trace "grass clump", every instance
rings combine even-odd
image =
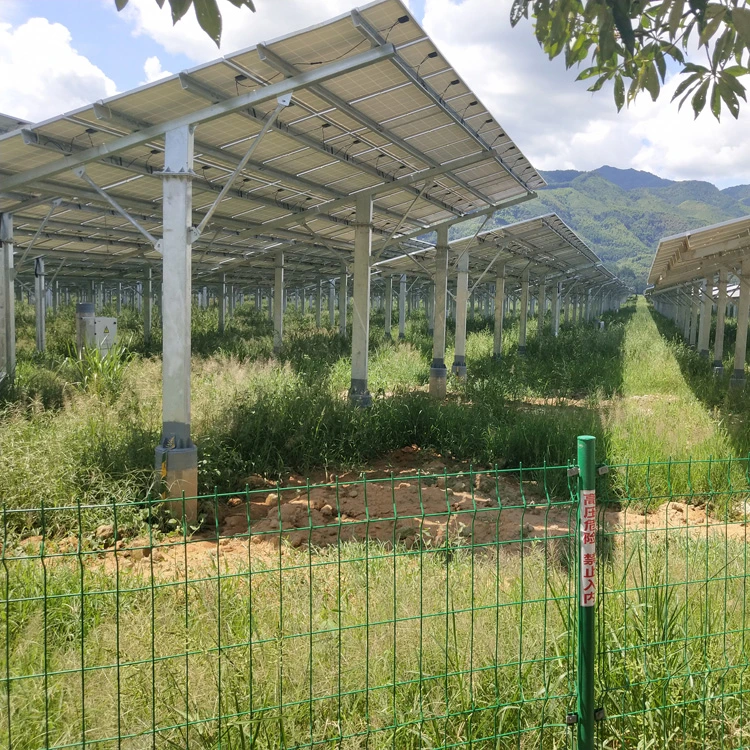
[[[128,363],[136,356],[123,344],[116,341],[105,354],[98,347],[84,347],[78,355],[71,346],[69,356],[64,360],[63,367],[70,371],[73,382],[86,391],[92,391],[99,395],[114,395],[119,391]]]

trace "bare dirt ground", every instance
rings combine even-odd
[[[107,537],[108,527],[101,528],[101,558],[106,569],[169,570],[247,562],[248,558],[275,560],[287,549],[305,547],[315,552],[344,542],[374,540],[388,546],[399,545],[409,549],[466,546],[493,548],[499,543],[508,554],[518,553],[522,546],[543,545],[552,550],[567,546],[576,525],[576,507],[566,495],[549,498],[531,476],[520,481],[517,473],[496,475],[476,470],[470,476],[467,465],[445,461],[438,455],[408,445],[378,462],[365,472],[339,475],[336,482],[324,474],[307,479],[294,475],[285,477],[283,491],[261,477],[247,478],[251,490],[248,502],[244,494],[220,501],[218,521],[193,535],[185,545],[181,537],[153,540],[143,538],[115,540]],[[630,509],[606,508],[599,517],[601,531],[612,534],[645,532],[651,538],[682,532],[694,536],[716,533],[735,540],[747,540],[748,528],[743,522],[726,522],[709,516],[705,507],[672,501],[647,514]],[[72,538],[47,546],[50,552],[75,552],[78,541]],[[25,540],[25,554],[37,555],[41,537]],[[418,478],[417,474],[468,473],[457,476]],[[379,481],[363,483],[362,476]]]
[[[520,482],[517,474],[496,476],[485,473],[463,476],[417,480],[416,474],[456,473],[468,467],[445,463],[440,457],[408,445],[364,472],[367,479],[388,479],[380,482],[351,484],[360,480],[361,474],[340,475],[338,488],[329,486],[308,489],[307,480],[293,475],[284,480],[289,489],[280,492],[271,486],[250,496],[250,503],[240,494],[220,506],[219,534],[204,531],[195,535],[188,544],[163,542],[152,548],[147,539],[137,539],[121,545],[121,565],[145,569],[164,564],[167,568],[247,561],[250,557],[277,560],[283,549],[304,547],[316,551],[344,542],[372,539],[387,545],[399,544],[409,549],[445,546],[447,534],[449,544],[493,547],[499,542],[507,553],[519,552],[522,546],[545,545],[552,549],[567,545],[576,523],[576,509],[567,496],[547,499],[542,489],[532,480]],[[606,533],[647,531],[649,538],[682,532],[691,535],[719,534],[735,540],[747,540],[747,524],[711,518],[705,507],[669,502],[649,514],[614,508],[605,510],[600,517],[600,528]],[[330,481],[330,476],[312,477],[309,483]],[[253,476],[250,483],[259,488],[266,480]]]

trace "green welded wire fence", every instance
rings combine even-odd
[[[645,746],[645,736],[649,747],[740,748],[750,745],[748,668],[750,664],[747,514],[750,500],[747,459],[669,462],[618,467],[620,498],[613,490],[613,483],[603,483],[598,512],[600,551],[597,621],[597,696],[608,717],[599,727],[602,744],[609,747]],[[637,494],[629,491],[632,486],[641,488]]]
[[[407,472],[319,484],[275,485],[200,498],[201,528],[191,529],[168,517],[158,501],[2,509],[0,585],[0,746],[11,748],[313,748],[576,747],[578,693],[578,475],[572,465],[432,474]],[[744,502],[749,492],[746,459],[610,467],[598,474],[595,686],[597,747],[742,747],[747,733],[744,700],[747,666]]]

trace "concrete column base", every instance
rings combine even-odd
[[[390,341],[392,341],[392,336],[390,332],[386,330],[385,335],[385,340]]]
[[[197,447],[193,445],[187,448],[171,449],[160,445],[155,448],[155,463],[157,486],[161,486],[162,496],[165,500],[176,498],[166,503],[173,517],[182,519],[184,506],[185,521],[189,524],[196,524],[198,516],[198,502],[196,498],[198,491],[197,462]],[[190,499],[182,500],[183,496]]]
[[[716,376],[724,375],[723,374],[724,371],[723,364],[715,362],[713,364],[713,374]]]
[[[494,362],[500,362],[502,359],[502,354],[500,353],[493,353],[492,358]]]
[[[446,397],[447,391],[447,369],[442,361],[433,361],[430,371],[429,388],[429,394],[434,398],[442,400]]]
[[[369,407],[372,402],[372,398],[367,386],[367,381],[365,380],[352,379],[351,387],[348,395],[350,403],[356,406],[364,408]]]
[[[456,377],[463,378],[467,377],[467,370],[464,356],[455,356],[451,371]]]
[[[401,341],[405,340],[405,334],[399,333],[398,340]]]
[[[735,369],[730,379],[730,385],[733,387],[741,388],[745,386],[746,381],[745,374],[744,370],[739,370]]]
[[[700,357],[703,358],[708,359],[709,355],[709,351],[707,350],[701,350],[700,353]]]
[[[525,344],[524,346],[519,345],[518,350],[518,354],[521,356],[525,356],[526,354],[526,348]]]

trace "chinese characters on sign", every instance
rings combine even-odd
[[[580,605],[584,607],[593,607],[595,603],[596,593],[595,575],[596,559],[595,543],[596,539],[596,503],[594,490],[582,490],[580,503],[580,523],[581,547],[580,568],[581,572]]]

